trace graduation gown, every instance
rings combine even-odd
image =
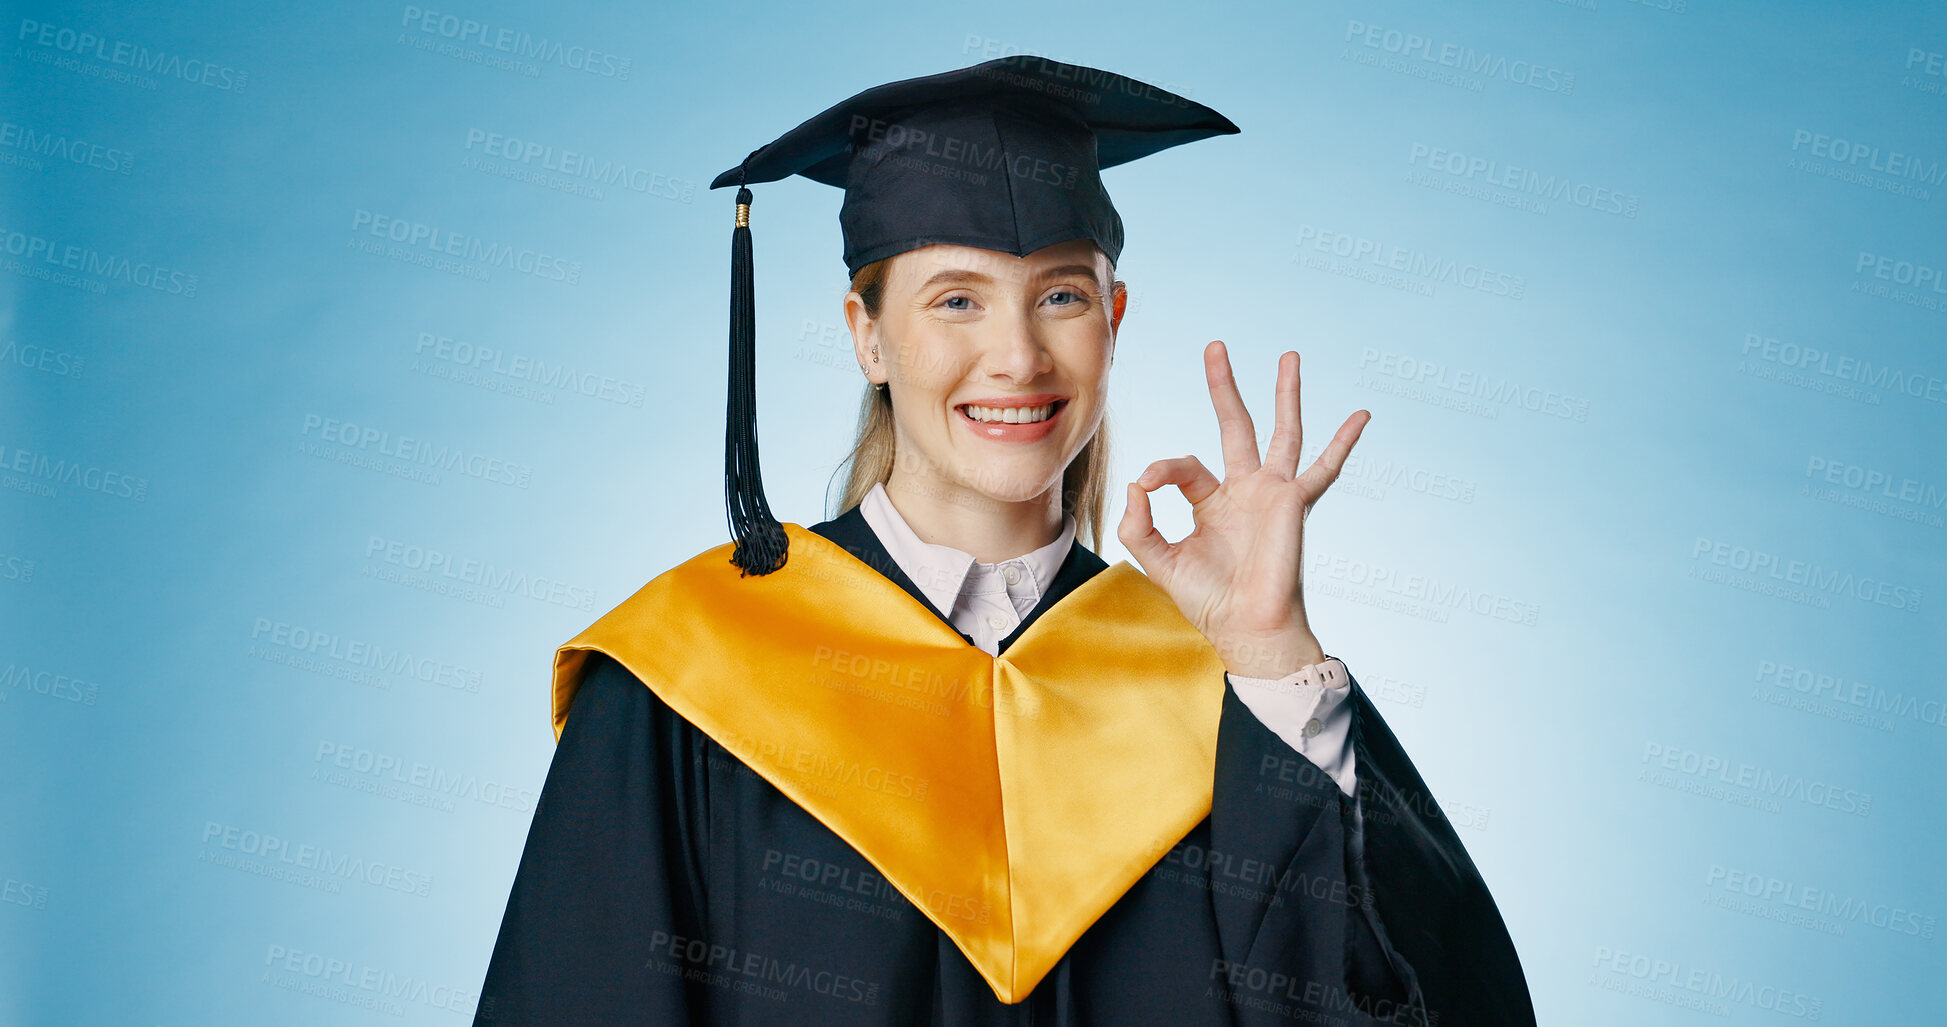
[[[1050,964],[1005,1002],[1009,979],[981,938],[1019,946],[1047,920],[1014,919],[971,887],[914,882],[934,868],[876,864],[826,822],[867,838],[717,724],[732,747],[707,734],[608,652],[575,652],[570,705],[557,704],[558,743],[535,812],[481,991],[475,1025],[711,1024],[1140,1025],[1398,1024],[1427,1026],[1534,1024],[1532,1006],[1515,950],[1485,883],[1397,741],[1355,679],[1351,685],[1358,802],[1252,715],[1223,676],[1206,813],[1099,903],[1077,938],[1041,953]],[[856,508],[811,528],[946,623],[887,553]],[[1038,605],[999,646],[1005,658],[1050,607],[1111,568],[1077,541]],[[861,723],[888,708],[858,701]],[[773,781],[784,781],[822,814],[786,795]],[[912,793],[887,773],[875,788]],[[1093,857],[1089,836],[1066,843]]]

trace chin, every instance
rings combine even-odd
[[[1053,489],[1060,490],[1067,461],[1056,464],[1040,459],[987,460],[969,466],[973,480],[961,483],[967,488],[996,503],[1018,503],[1030,501]]]

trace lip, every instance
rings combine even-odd
[[[1068,397],[1052,394],[1001,397],[985,400],[974,400],[955,405],[953,409],[956,419],[967,427],[978,437],[993,441],[1012,443],[1032,443],[1047,437],[1058,423],[1069,405]],[[971,418],[963,408],[968,404],[1002,408],[1039,406],[1051,402],[1058,404],[1048,418],[1039,422],[1015,424],[983,422]]]
[[[974,399],[960,402],[955,406],[974,405],[1003,408],[1018,407],[1031,407],[1068,399],[1064,394],[1022,394]]]

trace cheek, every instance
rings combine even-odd
[[[909,335],[900,345],[889,370],[895,415],[908,426],[928,430],[938,421],[955,380],[949,373],[939,351],[922,341],[914,343]]]
[[[1064,375],[1078,392],[1093,394],[1099,397],[1106,394],[1109,372],[1112,365],[1112,352],[1106,339],[1092,337],[1068,348],[1062,362]]]
[[[899,334],[893,370],[897,376],[895,388],[903,386],[908,398],[936,406],[944,402],[945,397],[968,373],[968,358],[951,338],[921,329]]]

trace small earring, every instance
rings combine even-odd
[[[879,362],[878,349],[875,345],[873,352],[873,362]]]

